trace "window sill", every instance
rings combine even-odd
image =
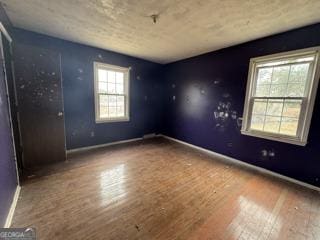
[[[269,140],[292,144],[300,146],[306,146],[307,142],[305,141],[303,141],[297,138],[278,135],[269,134],[264,132],[253,131],[241,130],[241,133],[244,135],[261,138]]]
[[[96,119],[96,122],[97,124],[102,123],[111,123],[124,122],[128,122],[131,120],[128,118],[117,118],[113,119]]]

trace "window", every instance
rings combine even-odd
[[[242,133],[248,135],[300,145],[305,145],[307,142],[309,127],[311,120],[313,107],[315,99],[319,77],[319,54],[320,48],[311,48],[289,52],[251,59],[248,78],[247,89],[244,111]]]
[[[96,122],[108,122],[125,121],[129,121],[129,68],[125,68],[96,62],[94,62],[94,74],[95,102],[95,106]]]

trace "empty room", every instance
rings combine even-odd
[[[54,0],[0,0],[0,240],[249,240],[320,240],[320,91],[318,87],[320,75],[320,0]]]

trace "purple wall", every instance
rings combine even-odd
[[[162,65],[150,62],[120,54],[62,40],[31,32],[19,29],[14,29],[13,33],[15,42],[54,50],[61,53],[62,57],[62,70],[66,136],[67,149],[89,146],[133,138],[141,137],[145,134],[156,133],[159,127],[161,116],[161,100],[161,73]],[[106,123],[95,123],[93,64],[96,61],[127,67],[131,66],[130,77],[130,122]]]
[[[165,94],[166,123],[162,130],[164,134],[213,151],[230,156],[245,162],[315,185],[320,187],[320,101],[318,96],[316,102],[307,146],[303,147],[241,135],[238,117],[242,117],[249,64],[249,58],[275,53],[320,45],[320,24],[310,26],[280,34],[228,48],[169,64],[165,66],[166,81]],[[215,118],[214,113],[219,107],[223,111],[229,111],[229,117],[225,119],[221,118]],[[266,149],[268,156],[263,156]]]
[[[0,72],[0,227],[4,226],[6,219],[8,213],[13,199],[17,184],[16,173],[13,148],[9,118],[9,111],[6,93],[6,87],[3,73],[2,64],[0,64],[1,67]],[[4,24],[8,31],[10,31],[10,22],[3,9],[0,3],[0,21]]]

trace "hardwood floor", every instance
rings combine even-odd
[[[186,240],[229,239],[320,239],[320,194],[316,192],[237,166],[228,164],[176,143],[163,139],[156,139],[70,155],[67,163],[52,166],[43,171],[39,171],[36,175],[45,175],[28,180],[22,187],[21,193],[11,227],[36,227],[38,239],[42,240],[107,239],[143,239],[147,240],[160,239],[166,240],[177,239]]]

